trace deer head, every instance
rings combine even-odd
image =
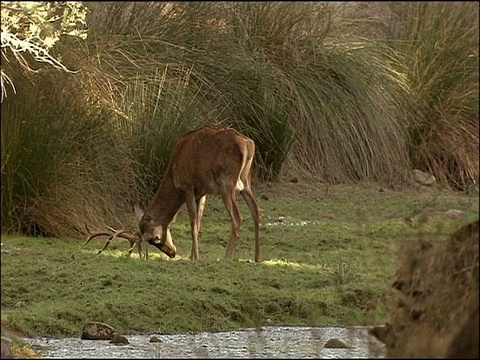
[[[176,256],[176,248],[172,240],[170,231],[169,227],[163,226],[158,220],[156,221],[149,215],[145,215],[143,210],[137,205],[134,207],[136,216],[139,222],[139,226],[141,234],[142,240],[156,247],[167,255],[172,258]]]

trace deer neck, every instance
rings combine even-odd
[[[181,206],[185,202],[185,198],[184,194],[177,190],[174,185],[170,170],[167,171],[161,184],[152,200],[147,208],[146,213],[148,213],[154,218],[158,220],[162,225],[167,226],[171,223]]]

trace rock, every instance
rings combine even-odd
[[[129,344],[129,342],[126,336],[116,333],[113,336],[112,341],[111,339],[110,343],[117,344]]]
[[[464,211],[456,209],[449,209],[445,214],[446,218],[449,219],[455,219],[460,217],[464,215],[465,213]]]
[[[18,309],[19,308],[23,308],[27,307],[27,303],[25,301],[19,300],[14,303],[14,308]]]
[[[159,343],[163,341],[159,338],[160,337],[155,336],[151,336],[150,340],[148,341],[151,343]]]
[[[13,358],[10,348],[11,344],[11,339],[7,337],[3,336],[1,336],[1,358],[4,359],[9,358]]]
[[[422,185],[432,185],[436,181],[435,177],[431,174],[417,169],[414,169],[413,172],[413,176],[417,182],[421,184]]]
[[[81,339],[90,340],[112,340],[116,332],[114,328],[107,324],[99,322],[88,322],[84,327],[82,332]]]
[[[324,347],[327,348],[349,348],[343,342],[337,339],[333,338],[334,339],[329,339],[326,343]]]

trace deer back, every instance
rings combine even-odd
[[[207,194],[217,194],[236,185],[243,170],[248,166],[247,178],[249,176],[251,160],[254,154],[254,142],[234,129],[213,126],[209,126],[186,134],[179,139],[172,152],[169,165],[173,183],[176,189],[189,192],[193,189],[198,197]],[[239,184],[240,190],[244,187]]]

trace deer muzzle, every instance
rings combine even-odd
[[[152,239],[150,239],[147,241],[149,244],[154,246],[171,258],[174,258],[176,255],[176,249],[175,245],[171,244],[172,245],[168,245],[160,240],[157,236],[156,238]]]

